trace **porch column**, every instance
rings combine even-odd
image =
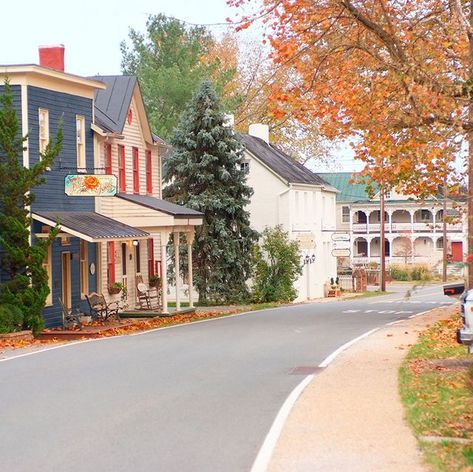
[[[174,243],[175,263],[175,279],[176,301],[176,312],[180,311],[180,272],[180,254],[179,250],[180,242],[180,232],[173,232]]]
[[[194,232],[187,232],[186,235],[187,246],[188,262],[188,281],[189,303],[189,307],[194,307],[193,300],[193,277],[192,254],[192,246],[194,238]]]
[[[370,262],[371,254],[371,249],[370,249],[372,238],[367,238],[367,252],[368,262]]]
[[[166,231],[164,232],[160,232],[161,256],[161,267],[162,299],[162,310],[163,314],[168,314],[168,304],[167,291],[168,287],[167,278],[167,244],[169,240],[170,233]]]

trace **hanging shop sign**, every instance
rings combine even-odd
[[[332,256],[337,257],[349,257],[351,253],[351,250],[348,248],[344,249],[332,249]]]
[[[65,178],[65,193],[69,196],[95,196],[108,197],[115,196],[117,192],[117,179],[115,175],[101,175],[80,174],[76,175],[67,175]]]
[[[346,241],[350,241],[350,234],[348,233],[339,232],[337,233],[333,233],[331,236],[332,241],[337,242]]]

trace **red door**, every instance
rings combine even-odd
[[[457,262],[462,262],[463,260],[463,250],[462,243],[461,241],[459,242],[453,242],[451,243],[452,255],[452,261]]]

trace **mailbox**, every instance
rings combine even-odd
[[[457,339],[459,343],[465,344],[468,348],[469,353],[473,353],[473,290],[468,290],[462,295],[461,300],[462,303],[461,308],[461,314],[464,327],[457,331]]]

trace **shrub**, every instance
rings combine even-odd
[[[418,264],[411,267],[411,279],[417,281],[427,281],[432,279],[432,275],[429,267],[425,265],[419,264]]]
[[[391,265],[389,268],[389,273],[393,280],[402,281],[406,281],[410,280],[409,273],[408,269],[405,267],[397,265]]]
[[[267,302],[286,302],[294,300],[297,295],[293,285],[302,272],[300,261],[300,257],[299,246],[297,242],[289,240],[288,233],[283,230],[281,226],[273,228],[268,228],[263,231],[261,240],[259,245],[255,246],[252,261],[254,270],[254,274],[252,295],[253,301],[258,303]]]
[[[23,316],[22,312],[20,308],[14,305],[8,304],[0,305],[0,333],[4,334],[13,332],[21,330],[23,322]]]

